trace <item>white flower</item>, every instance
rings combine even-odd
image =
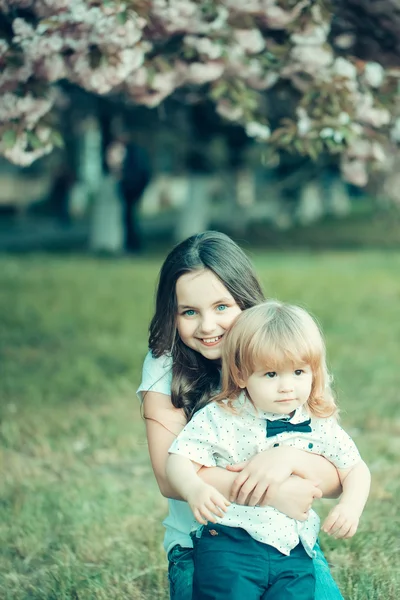
[[[229,17],[229,13],[228,9],[224,6],[217,6],[217,16],[215,20],[210,23],[207,23],[206,27],[203,28],[203,30],[208,31],[217,31],[224,28],[226,24]]]
[[[261,33],[258,29],[246,29],[240,30],[238,29],[234,31],[234,37],[243,50],[248,54],[257,54],[262,51],[265,47],[265,42],[263,37]]]
[[[391,137],[392,141],[400,143],[400,117],[398,117],[395,121],[394,126],[391,130]]]
[[[371,154],[373,159],[380,163],[385,163],[385,162],[387,158],[385,151],[382,145],[375,141],[372,144],[372,152]]]
[[[335,131],[333,136],[333,140],[338,144],[340,144],[343,140],[343,134],[341,132],[337,131]]]
[[[286,11],[280,7],[275,5],[275,3],[267,2],[267,7],[263,2],[262,12],[264,13],[264,17],[267,24],[271,29],[285,29],[289,24],[295,20],[302,10],[302,9],[310,4],[309,0],[302,0],[304,1],[297,2],[294,8],[290,11]]]
[[[349,124],[350,120],[350,118],[349,114],[343,111],[339,113],[338,119],[338,123],[341,125],[345,125]]]
[[[191,83],[198,84],[204,84],[208,82],[214,81],[220,77],[223,73],[225,68],[223,62],[212,62],[204,64],[204,63],[195,62],[190,64],[188,69],[187,78]]]
[[[382,84],[384,77],[384,71],[383,67],[379,64],[375,62],[370,62],[365,65],[364,74],[364,78],[367,83],[374,88],[378,88]]]
[[[385,125],[389,124],[391,117],[390,113],[387,109],[383,108],[377,108],[373,107],[367,108],[365,106],[364,110],[358,110],[358,119],[363,122],[373,126],[374,127],[379,128]]]
[[[345,158],[342,162],[341,166],[341,170],[344,178],[348,182],[360,187],[364,187],[368,181],[368,176],[365,162],[361,160],[349,160]]]
[[[222,46],[205,37],[189,36],[185,36],[184,41],[187,46],[194,48],[198,51],[197,52],[208,57],[209,59],[214,60],[220,58],[222,51]]]
[[[320,136],[322,139],[333,138],[333,137],[335,133],[334,129],[333,129],[329,127],[324,127],[320,132]]]
[[[348,79],[352,81],[356,79],[357,75],[357,70],[355,66],[349,61],[341,57],[337,57],[335,61],[333,67],[333,73],[337,75]]]
[[[354,45],[356,41],[356,37],[354,34],[348,33],[344,33],[335,37],[334,42],[334,43],[336,47],[341,49],[346,50],[350,48]]]
[[[216,108],[216,111],[223,117],[228,120],[232,121],[236,121],[240,120],[243,115],[243,109],[239,106],[233,106],[231,103],[224,99],[218,101]]]
[[[312,74],[317,73],[320,69],[329,66],[332,62],[332,52],[330,48],[299,45],[301,46],[294,46],[291,51],[291,56],[295,63],[300,63],[303,71]],[[289,70],[291,68],[289,64]]]
[[[13,147],[5,149],[0,147],[1,150],[5,157],[10,161],[21,166],[29,166],[37,159],[49,153],[53,148],[52,144],[47,144],[40,148],[33,150],[27,150],[28,144],[28,140],[25,132],[19,135]]]
[[[269,127],[255,121],[246,124],[245,129],[247,136],[255,138],[264,141],[268,140],[270,138],[271,132]]]
[[[296,112],[297,112],[298,119],[297,126],[297,130],[300,136],[303,136],[307,134],[310,130],[312,126],[312,122],[308,115],[306,111],[303,107],[299,107]]]
[[[371,156],[371,144],[368,140],[360,138],[351,140],[347,151],[347,155],[351,158],[366,159]]]
[[[330,25],[327,23],[316,25],[309,23],[302,32],[293,33],[290,37],[293,44],[298,45],[309,45],[320,46],[326,42],[330,29]]]

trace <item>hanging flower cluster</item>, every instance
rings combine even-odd
[[[117,93],[136,103],[154,107],[177,90],[199,88],[213,99],[218,113],[225,118],[243,126],[248,136],[277,147],[315,157],[324,152],[340,153],[343,175],[358,186],[366,184],[370,167],[385,166],[390,144],[399,142],[398,69],[384,69],[380,64],[352,58],[348,45],[354,41],[349,36],[333,34],[334,2],[330,8],[325,0],[154,0],[0,0],[0,153],[16,163],[25,165],[51,150],[60,140],[52,125],[51,112],[57,101],[57,81],[65,80],[98,94]],[[290,89],[295,100],[294,111],[278,123],[271,123],[267,99],[282,83]]]

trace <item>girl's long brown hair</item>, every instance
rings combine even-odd
[[[177,245],[166,258],[160,272],[156,298],[156,306],[155,313],[150,325],[149,347],[154,357],[165,355],[172,355],[172,380],[171,397],[173,406],[183,409],[188,420],[200,408],[209,402],[211,397],[216,394],[220,386],[220,366],[214,361],[210,361],[197,352],[188,347],[180,340],[176,327],[177,310],[176,291],[176,282],[182,275],[196,270],[207,269],[214,273],[230,293],[240,308],[244,310],[263,301],[264,296],[250,260],[239,246],[225,234],[215,231],[207,231],[191,237]]]

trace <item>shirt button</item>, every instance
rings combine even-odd
[[[279,445],[279,443],[276,443],[272,446],[274,447],[278,447]]]
[[[308,445],[309,450],[310,449],[313,448],[313,443],[310,442]]]

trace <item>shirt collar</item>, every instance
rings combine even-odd
[[[294,424],[302,422],[310,417],[306,404],[297,408],[292,416],[278,413],[272,413],[263,411],[254,406],[246,396],[245,392],[242,392],[239,397],[235,400],[233,404],[236,409],[245,411],[255,417],[264,420],[268,419],[272,421],[281,419],[289,421]]]

